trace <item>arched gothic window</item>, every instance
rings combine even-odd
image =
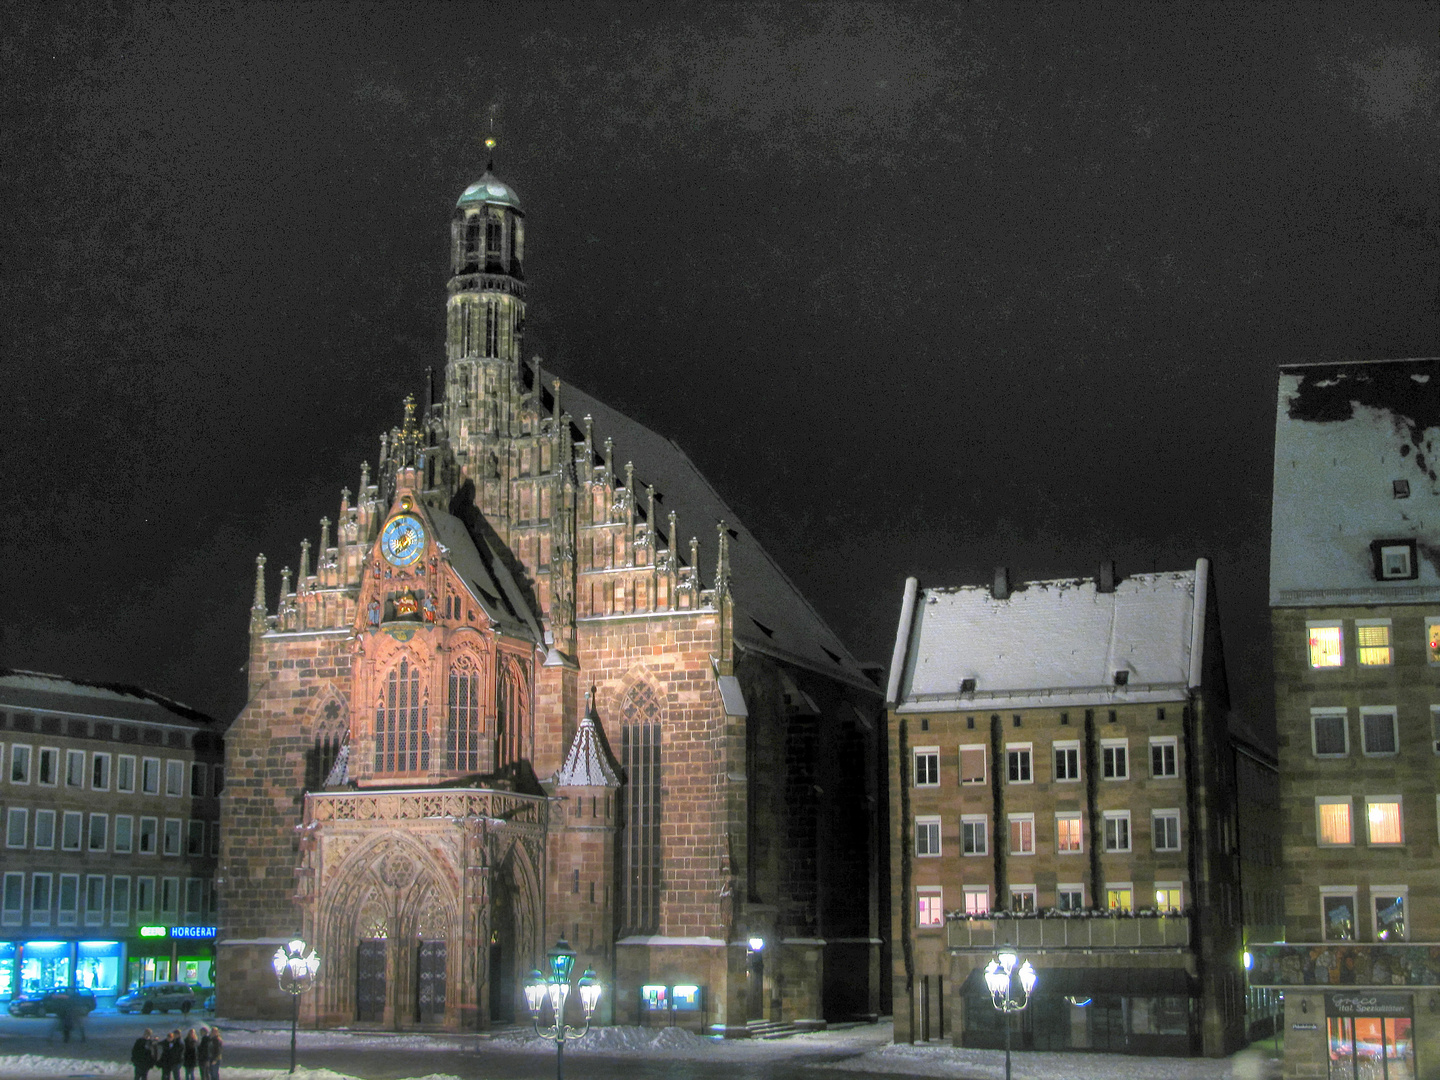
[[[481,688],[479,668],[473,657],[461,652],[457,656],[449,671],[446,740],[446,769],[474,771],[479,768],[479,742],[481,731],[481,715],[480,706]]]
[[[429,770],[428,699],[422,701],[419,668],[406,658],[388,673],[376,710],[374,768],[377,773],[415,772]]]
[[[334,767],[341,748],[348,734],[348,719],[340,702],[332,698],[325,706],[315,731],[313,747],[307,757],[307,790],[317,790],[325,785]]]
[[[625,776],[622,848],[622,930],[626,933],[653,933],[659,929],[660,909],[661,821],[661,759],[662,709],[655,691],[648,683],[637,683],[627,692],[621,707],[621,762]]]
[[[518,663],[510,658],[502,658],[498,666],[496,706],[497,719],[498,765],[504,765],[518,760],[524,756],[524,739],[525,719],[528,713],[528,695],[524,674]]]

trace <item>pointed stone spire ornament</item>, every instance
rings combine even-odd
[[[366,499],[370,483],[370,469],[368,460],[362,463],[360,486],[358,494],[358,499],[362,502]]]
[[[257,555],[256,564],[254,595],[252,603],[250,628],[252,634],[263,633],[266,628],[266,610],[264,569],[266,562],[264,553]]]
[[[724,597],[729,595],[729,561],[728,548],[729,534],[726,524],[722,519],[717,526],[718,542],[719,546],[716,575],[714,587],[717,597]]]
[[[321,531],[321,537],[319,551],[319,561],[323,562],[326,553],[330,546],[330,527],[331,523],[327,516],[320,519]]]
[[[310,574],[310,540],[302,538],[299,568],[299,579],[302,583]],[[289,568],[287,567],[282,572],[288,581]],[[289,592],[288,585],[282,589],[282,596]]]
[[[281,590],[280,595],[282,607],[285,600],[292,592],[291,583],[292,570],[287,566],[282,569],[281,574]],[[308,540],[306,543],[308,549]]]

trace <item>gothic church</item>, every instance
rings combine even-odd
[[[283,570],[273,611],[260,556],[250,623],[249,701],[227,735],[227,784],[222,800],[218,989],[221,1012],[236,1018],[290,1015],[269,966],[276,945],[299,932],[323,957],[319,986],[300,1001],[308,1024],[471,1030],[526,1019],[520,984],[557,938],[565,938],[604,983],[603,1018],[616,1023],[675,1022],[740,1036],[758,1019],[808,1025],[887,1011],[883,928],[889,925],[881,692],[675,444],[523,360],[525,222],[517,192],[488,171],[462,194],[453,213],[444,389],[439,401],[405,402],[402,423],[381,438],[377,471],[361,466],[357,492],[342,491],[335,527],[322,518],[318,548],[302,541],[297,575]]]

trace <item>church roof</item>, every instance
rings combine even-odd
[[[592,694],[587,694],[587,711],[581,721],[561,768],[557,771],[554,782],[557,787],[616,787],[620,785],[619,773],[602,733]]]
[[[492,623],[504,634],[540,642],[542,637],[539,621],[497,550],[483,539],[479,542],[487,547],[483,554],[464,523],[449,513],[430,507],[426,511],[434,525],[437,541],[446,549],[448,561]]]
[[[1100,591],[1094,578],[1033,581],[1013,588],[1006,599],[996,599],[988,586],[920,589],[907,585],[905,610],[897,637],[888,698],[906,711],[1035,707],[1104,701],[1118,703],[1169,700],[1198,684],[1210,564],[1202,558],[1193,570],[1138,574],[1120,580],[1111,591]]]
[[[1280,370],[1276,420],[1270,571],[1271,606],[1434,602],[1440,599],[1440,570],[1428,548],[1439,527],[1437,453],[1440,449],[1440,358],[1290,365]],[[1377,580],[1375,543],[1386,541],[1415,545],[1410,574]]]
[[[188,706],[132,685],[78,680],[56,675],[20,670],[0,669],[0,703],[8,707],[95,717],[164,723],[211,726],[217,723],[215,719]]]
[[[487,169],[480,179],[466,188],[457,201],[457,206],[478,205],[486,204],[508,206],[517,211],[522,211],[518,194],[513,187],[502,181]]]
[[[676,545],[679,554],[688,559],[688,537],[700,538],[701,576],[708,587],[714,581],[717,524],[723,521],[731,534],[729,548],[735,639],[745,647],[798,664],[873,691],[875,686],[838,638],[675,442],[670,440],[568,383],[561,387],[561,408],[575,418],[592,417],[596,444],[613,438],[617,462],[634,461],[637,492],[650,483],[657,491],[656,528],[665,532],[668,512],[677,512],[677,527],[685,541]]]

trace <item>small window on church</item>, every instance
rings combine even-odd
[[[498,255],[502,249],[502,221],[496,216],[491,215],[486,222],[486,245],[487,253]]]

